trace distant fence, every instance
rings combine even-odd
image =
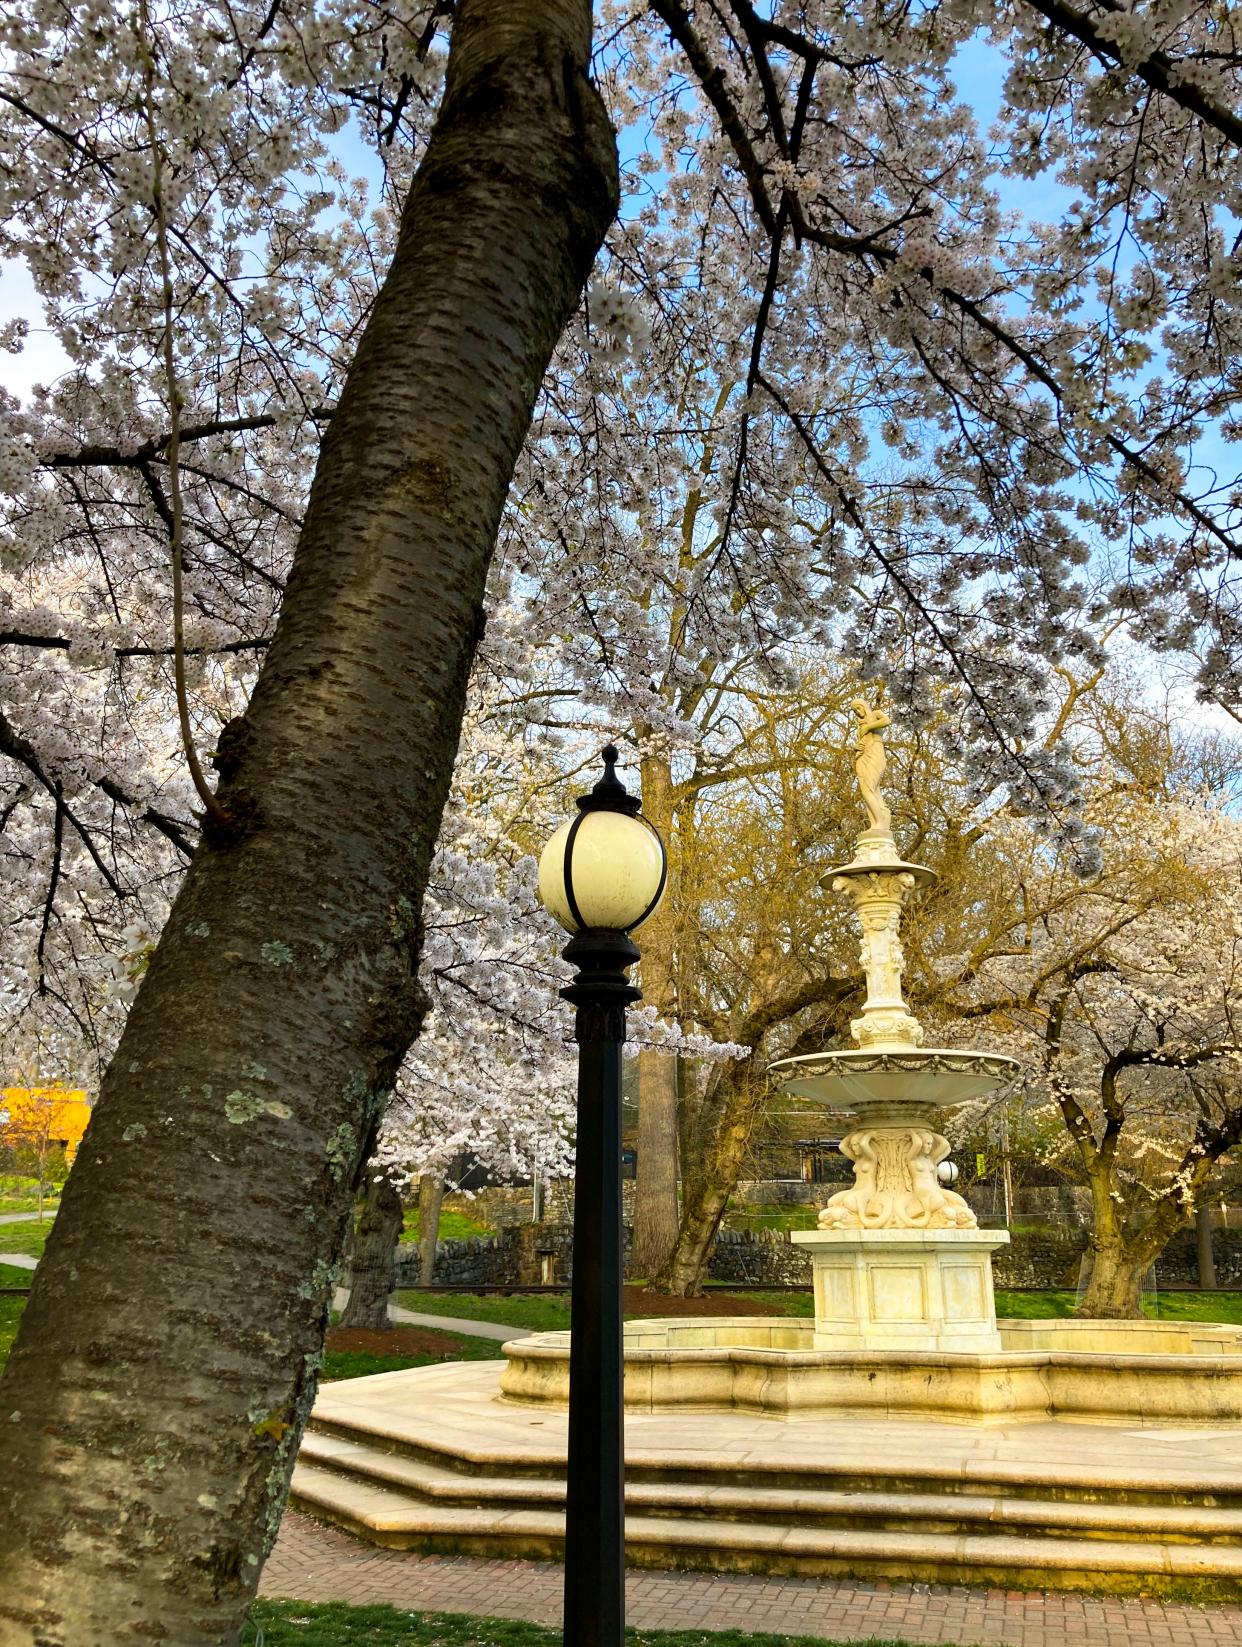
[[[434,1283],[441,1286],[526,1285],[568,1282],[572,1274],[572,1229],[568,1223],[526,1224],[503,1229],[496,1237],[441,1241],[437,1247]],[[748,1231],[720,1230],[707,1273],[712,1281],[778,1286],[810,1283],[811,1261],[805,1249],[792,1244],[786,1231]],[[1073,1227],[1063,1231],[1014,1231],[1011,1242],[994,1255],[994,1277],[999,1287],[1067,1288],[1075,1286],[1088,1235],[1083,1227]],[[1199,1279],[1194,1229],[1179,1231],[1154,1268],[1157,1286],[1196,1286]],[[1242,1230],[1217,1228],[1212,1237],[1219,1286],[1242,1286]],[[411,1287],[418,1285],[419,1267],[416,1248],[398,1247],[396,1286]]]

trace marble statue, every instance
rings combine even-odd
[[[854,761],[856,778],[869,819],[869,831],[891,835],[892,813],[880,793],[879,786],[886,767],[886,756],[881,731],[891,725],[891,717],[882,709],[868,705],[864,699],[852,700],[851,707],[859,718],[858,740]]]

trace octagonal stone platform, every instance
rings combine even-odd
[[[991,1425],[899,1418],[765,1416],[739,1407],[658,1412],[631,1407],[626,1422],[626,1554],[637,1565],[973,1584],[1026,1589],[1081,1589],[1237,1599],[1242,1593],[1242,1425],[1174,1426],[1157,1420],[1104,1424],[1043,1418]],[[558,1559],[563,1547],[566,1413],[560,1405],[499,1399],[502,1364],[454,1363],[323,1386],[293,1476],[293,1502],[378,1544],[444,1553]]]

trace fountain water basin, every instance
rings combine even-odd
[[[851,1419],[1001,1426],[1057,1420],[1138,1429],[1242,1422],[1242,1329],[1233,1326],[1151,1321],[1015,1320],[999,1323],[999,1347],[993,1353],[820,1349],[815,1321],[747,1317],[632,1320],[625,1329],[625,1400],[633,1413],[735,1412],[788,1420]],[[563,1407],[568,1399],[568,1333],[557,1331],[507,1343],[499,1396],[506,1405]]]

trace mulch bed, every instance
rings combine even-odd
[[[647,1292],[640,1286],[626,1286],[624,1290],[624,1310],[626,1315],[643,1318],[690,1316],[783,1316],[786,1312],[774,1304],[743,1295],[735,1295],[714,1291],[701,1298],[682,1298]]]
[[[458,1340],[446,1332],[418,1327],[395,1326],[388,1330],[352,1329],[335,1328],[327,1336],[325,1348],[331,1352],[360,1352],[379,1356],[454,1355],[459,1353]]]

